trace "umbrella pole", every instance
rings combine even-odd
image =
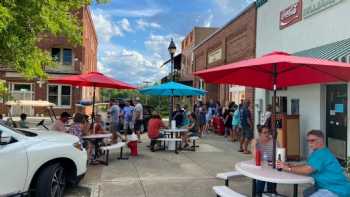
[[[276,113],[276,95],[277,89],[276,85],[277,77],[277,66],[275,63],[273,66],[273,95],[272,106],[273,104],[272,113],[273,113],[272,124],[273,146],[273,157],[272,155],[273,168],[276,168],[276,148],[277,134]]]
[[[169,127],[171,124],[172,119],[173,107],[173,97],[174,96],[172,96],[171,96],[169,100],[170,100],[169,103]],[[172,94],[173,95],[173,90],[171,90],[172,92]]]
[[[94,134],[94,127],[95,113],[94,106],[95,108],[95,91],[96,87],[94,84],[93,89],[93,95],[92,110],[92,120],[91,127]]]

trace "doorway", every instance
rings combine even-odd
[[[328,147],[342,163],[345,161],[347,154],[347,84],[338,84],[336,85],[327,85],[326,90],[326,142]]]

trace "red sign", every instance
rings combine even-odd
[[[302,17],[302,2],[301,0],[291,5],[287,8],[281,11],[280,14],[280,29],[283,29],[300,21],[301,21]]]

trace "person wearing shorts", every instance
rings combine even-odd
[[[138,97],[136,97],[135,102],[136,104],[133,111],[134,130],[138,137],[138,142],[141,142],[141,132],[143,121],[143,107],[140,101],[140,98]]]
[[[121,137],[119,127],[121,111],[119,105],[118,106],[118,101],[112,100],[111,99],[110,104],[111,107],[109,111],[111,117],[110,130],[112,134],[112,143],[116,143],[118,141],[118,137]]]
[[[236,107],[236,109],[234,109],[232,120],[232,133],[230,135],[232,142],[237,141],[237,139],[239,139],[241,135],[240,134],[240,122],[239,107]]]
[[[253,126],[252,122],[251,113],[249,109],[250,103],[248,99],[244,104],[241,110],[240,111],[240,123],[242,127],[242,135],[240,141],[240,148],[239,152],[243,152],[245,154],[250,154],[250,151],[248,151],[248,146],[253,138],[254,137],[253,130]]]

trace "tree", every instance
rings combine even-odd
[[[78,45],[82,43],[82,28],[74,11],[78,10],[83,7],[90,4],[94,0],[69,0],[65,1],[59,0],[0,0],[0,65],[4,65],[9,66],[22,73],[29,79],[36,77],[42,78],[46,78],[46,74],[42,67],[47,66],[56,65],[49,54],[36,46],[41,37],[49,34],[55,36],[63,36],[69,40],[74,45]],[[109,0],[96,0],[97,3],[103,3]]]

